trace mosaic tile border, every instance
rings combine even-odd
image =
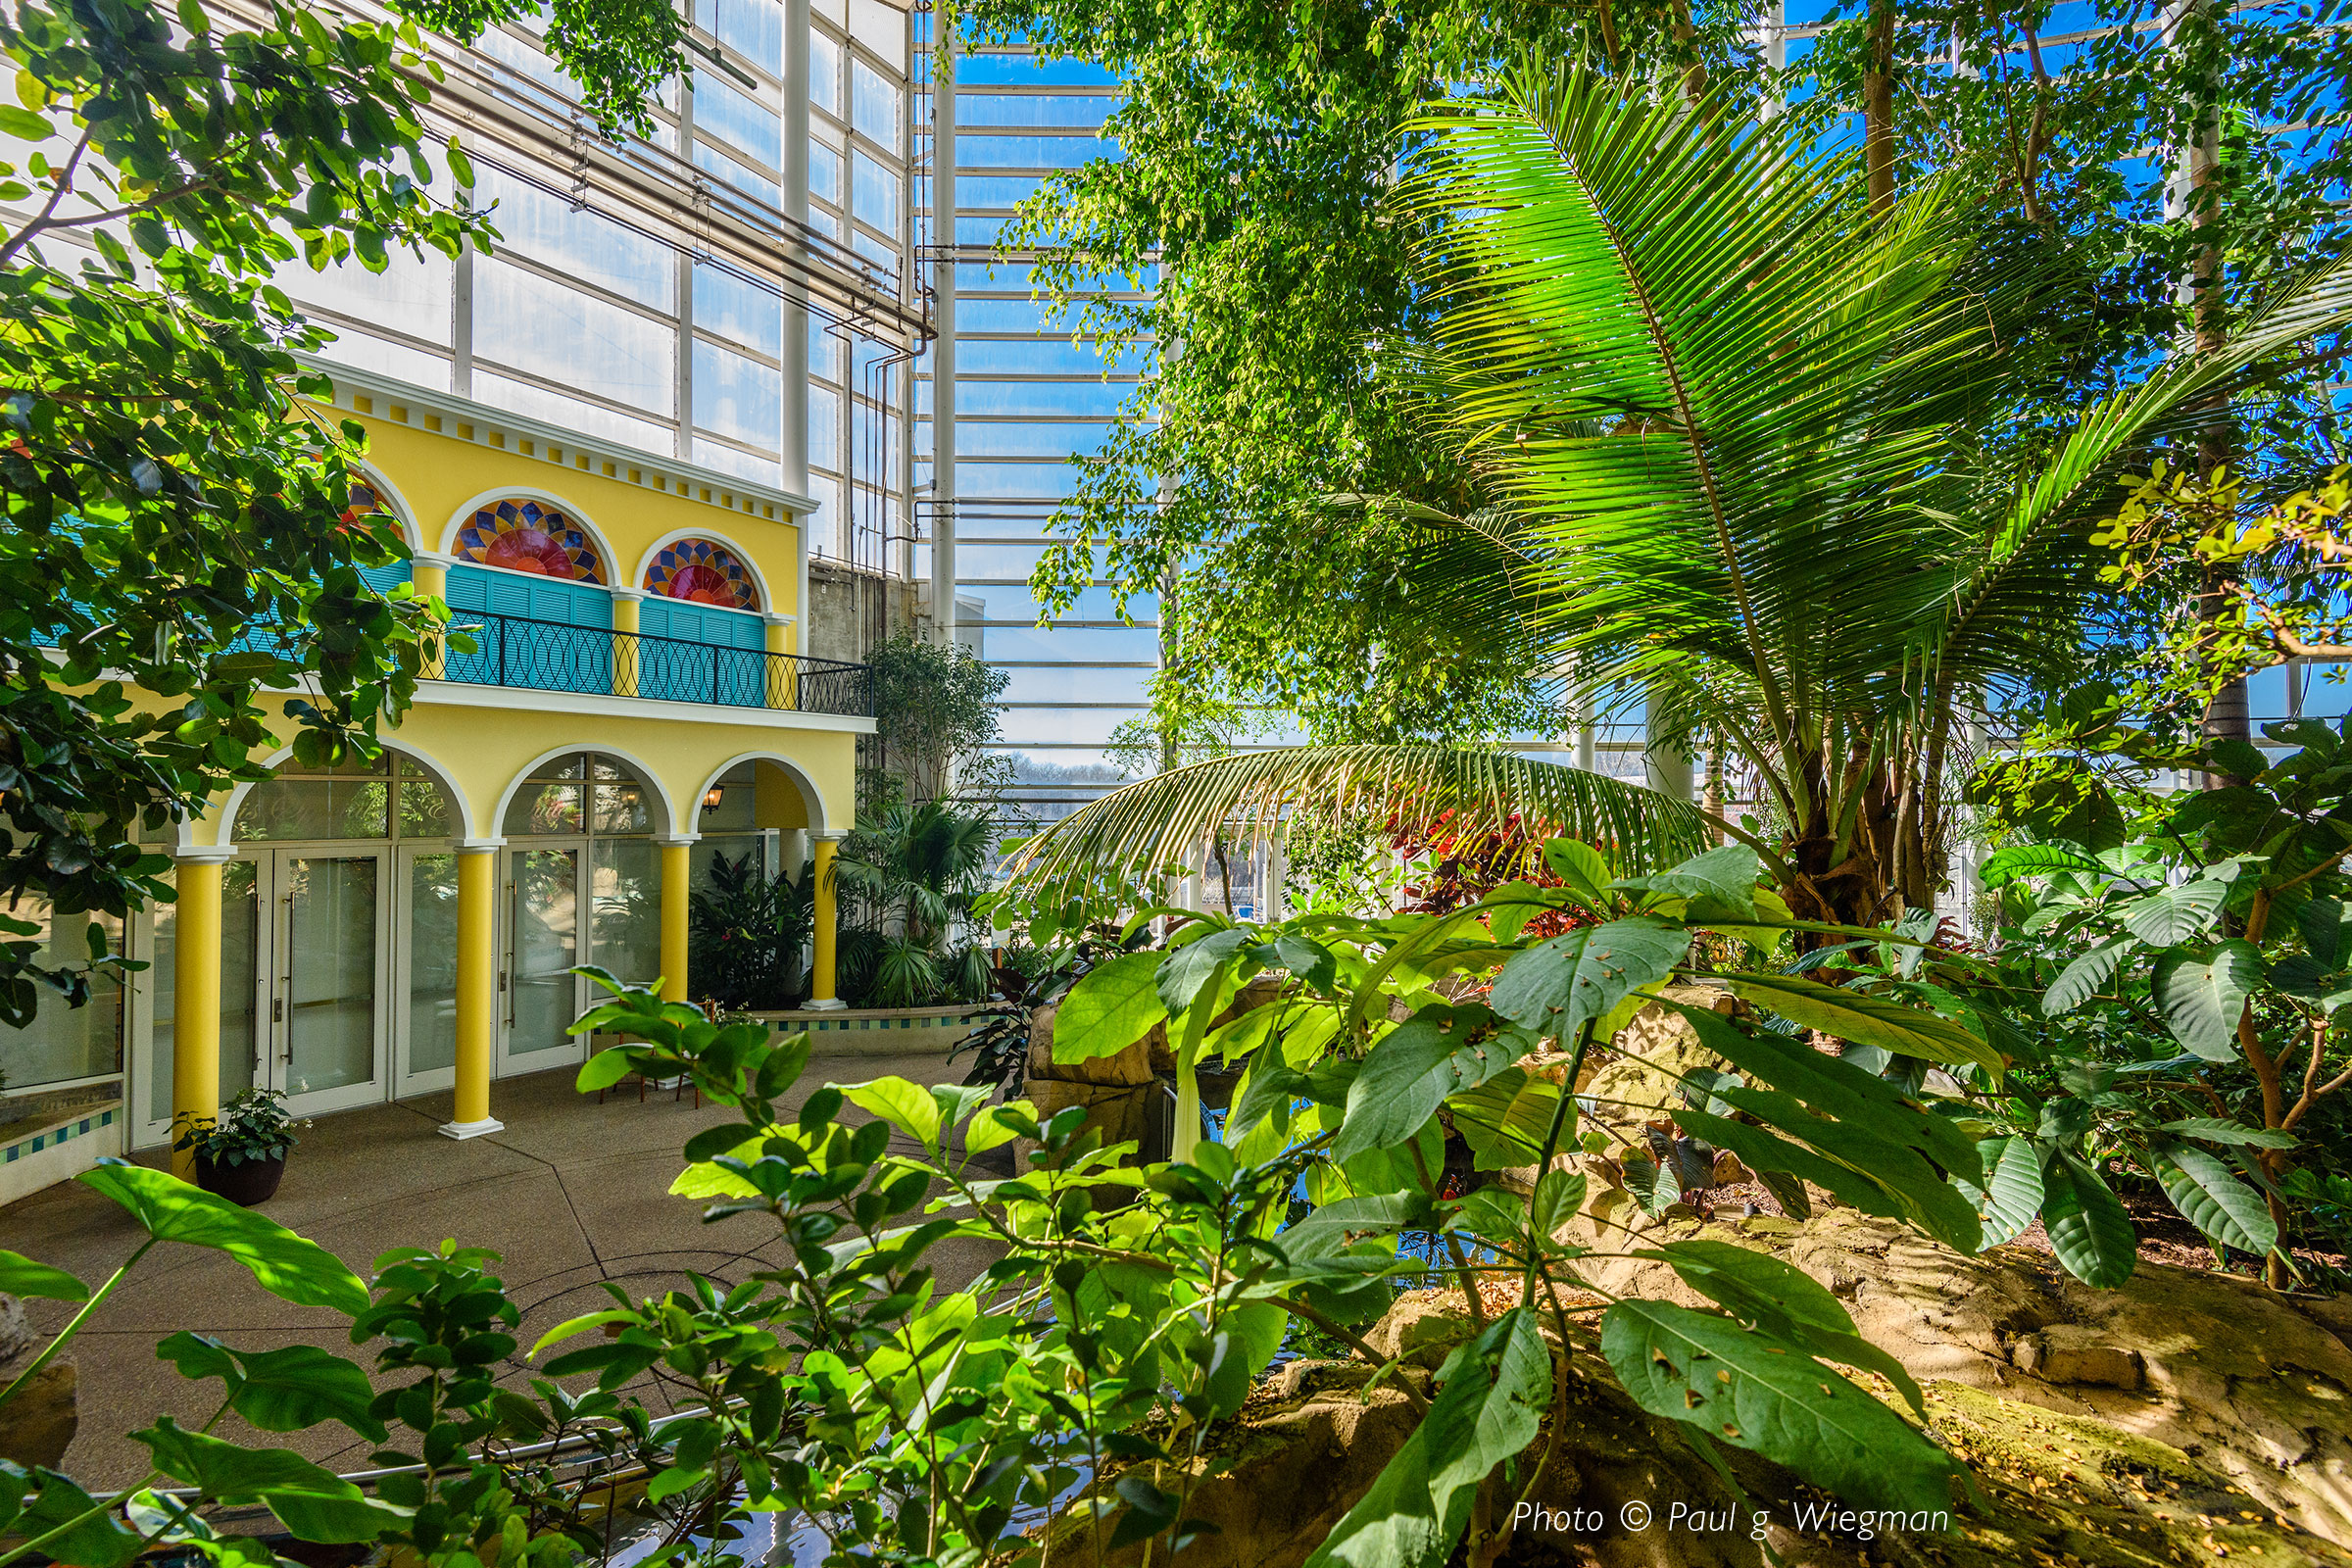
[[[867,1017],[828,1018],[818,1015],[764,1019],[772,1030],[787,1033],[806,1031],[813,1033],[825,1032],[953,1028],[967,1031],[985,1019],[985,1012],[934,1016]]]
[[[122,1113],[118,1105],[44,1131],[6,1147],[0,1153],[0,1164],[13,1163],[22,1158],[117,1124]]]

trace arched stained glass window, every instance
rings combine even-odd
[[[461,559],[507,570],[600,585],[607,581],[604,565],[587,534],[562,512],[531,499],[506,499],[477,511],[458,535],[456,553]]]
[[[709,540],[689,537],[662,548],[648,568],[643,588],[655,596],[738,610],[757,611],[762,607],[750,572],[732,549]]]

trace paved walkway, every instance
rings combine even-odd
[[[521,1349],[552,1324],[611,1304],[600,1284],[612,1280],[637,1298],[673,1289],[690,1270],[733,1283],[768,1265],[781,1246],[769,1217],[751,1213],[705,1225],[697,1203],[668,1195],[686,1139],[732,1114],[656,1090],[640,1104],[632,1087],[598,1102],[572,1089],[573,1069],[498,1082],[492,1096],[503,1133],[457,1144],[434,1131],[453,1111],[447,1094],[322,1117],[304,1133],[279,1192],[262,1211],[331,1250],[366,1278],[373,1257],[393,1246],[435,1246],[445,1237],[501,1253],[498,1272],[522,1311]],[[168,1411],[194,1425],[213,1412],[218,1384],[191,1385],[154,1355],[154,1344],[178,1329],[196,1330],[245,1349],[309,1342],[369,1365],[329,1312],[287,1304],[260,1289],[240,1266],[209,1250],[170,1245],[151,1251],[76,1339],[80,1426],[66,1466],[84,1486],[122,1485],[145,1474],[145,1452],[123,1435]],[[0,1246],[71,1270],[95,1287],[128,1255],[144,1235],[121,1208],[71,1181],[0,1209]],[[928,1083],[961,1076],[931,1055],[814,1060],[800,1089],[896,1074]],[[258,1435],[342,1471],[367,1467],[368,1445],[337,1426],[307,1434]],[[942,1251],[934,1256],[946,1279],[967,1278],[987,1261]],[[61,1302],[26,1302],[34,1326],[51,1332],[71,1314]],[[665,1389],[652,1382],[639,1390],[654,1409],[670,1409]],[[501,1379],[520,1386],[530,1374],[518,1353]]]

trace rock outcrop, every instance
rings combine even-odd
[[[1582,1343],[1566,1399],[1551,1415],[1557,1446],[1526,1495],[1531,1509],[1497,1561],[1506,1568],[1571,1563],[1606,1568],[1760,1568],[1768,1544],[1788,1563],[1838,1568],[1878,1562],[1955,1568],[2150,1568],[2178,1564],[2262,1564],[2269,1568],[2352,1568],[2352,1477],[2345,1443],[2352,1426],[2352,1301],[2282,1299],[2252,1282],[2148,1265],[2120,1292],[2093,1292],[2062,1276],[2047,1257],[2018,1246],[1966,1259],[1886,1222],[1836,1209],[1803,1226],[1768,1217],[1704,1228],[1706,1237],[1771,1250],[1840,1295],[1865,1337],[1899,1358],[1926,1385],[1931,1431],[1969,1464],[1984,1496],[1981,1512],[1955,1503],[1949,1531],[1872,1533],[1802,1524],[1798,1511],[1836,1506],[1756,1455],[1722,1447],[1740,1490],[1737,1495],[1690,1446],[1681,1425],[1641,1412]],[[1406,1397],[1391,1386],[1363,1392],[1374,1369],[1359,1363],[1297,1362],[1277,1370],[1237,1420],[1214,1434],[1186,1511],[1218,1527],[1187,1548],[1185,1568],[1296,1568],[1365,1491],[1416,1425]],[[1365,1339],[1419,1388],[1474,1324],[1458,1292],[1411,1292]],[[1698,1303],[1662,1264],[1614,1258],[1590,1270],[1605,1289]],[[1098,1562],[1083,1503],[1050,1527],[1048,1568]],[[1645,1241],[1702,1234],[1694,1223],[1668,1221]],[[1107,1553],[1106,1566],[1141,1563],[1137,1549]]]

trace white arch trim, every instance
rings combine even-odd
[[[681,826],[677,807],[659,774],[648,763],[630,753],[604,743],[583,742],[549,749],[518,768],[496,802],[490,820],[501,834],[509,808],[519,789],[537,767],[557,758],[582,754],[606,757],[629,764],[652,793],[662,820],[653,825],[656,835],[694,832],[691,820]]]
[[[379,739],[378,743],[387,751],[418,763],[439,782],[452,801],[457,814],[455,838],[471,839],[479,836],[466,793],[455,783],[448,768],[418,748],[405,742]],[[234,786],[221,810],[216,843],[223,847],[233,845],[235,823],[246,799],[258,781],[243,781]],[[294,755],[291,746],[281,748],[264,760],[273,772]],[[192,847],[191,822],[184,820],[179,825],[179,843],[184,847]]]
[[[776,603],[767,581],[754,555],[735,539],[722,532],[707,528],[688,527],[674,530],[656,540],[643,556],[625,586],[652,594],[645,586],[647,575],[662,550],[686,539],[704,539],[727,549],[740,562],[751,576],[760,603],[758,611],[738,613],[760,613],[775,612]]]
[[[608,583],[594,586],[614,587],[612,579],[619,568],[619,560],[609,539],[583,512],[559,494],[533,485],[504,485],[480,493],[459,506],[441,529],[437,549],[440,554],[456,557],[456,535],[476,513],[504,500],[535,501],[560,512],[589,537],[607,570]]]
[[[796,760],[779,753],[760,751],[742,754],[731,759],[713,770],[692,797],[697,804],[730,771],[749,762],[765,762],[777,766],[794,785],[801,796],[809,830],[814,831],[827,829],[828,821],[822,793]]]
[[[362,461],[351,465],[362,479],[373,489],[395,517],[413,553],[425,549],[413,507],[399,489],[379,467],[369,462]]]

